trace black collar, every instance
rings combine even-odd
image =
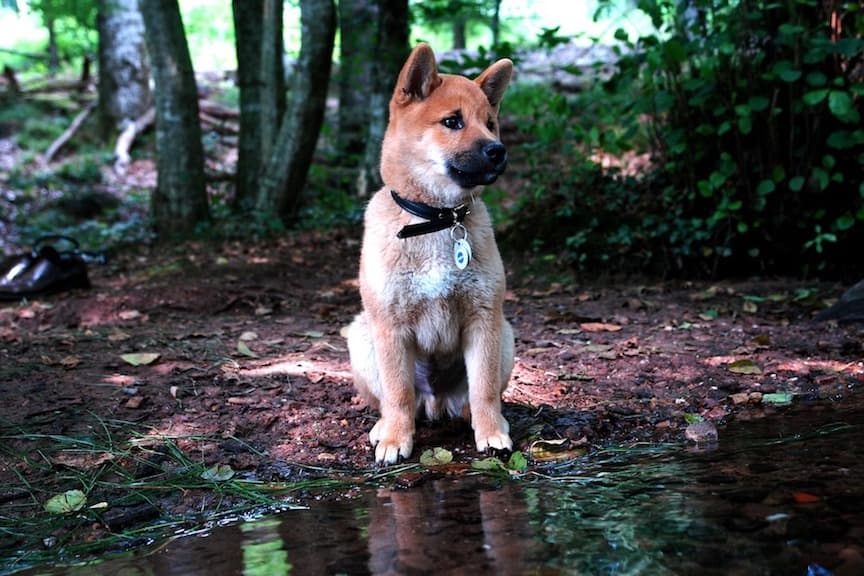
[[[401,209],[413,215],[428,220],[424,222],[405,226],[397,233],[397,237],[401,239],[440,231],[463,223],[470,211],[468,204],[462,204],[454,208],[436,208],[423,203],[413,201],[403,198],[395,191],[391,190],[392,198]]]

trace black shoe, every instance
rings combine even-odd
[[[37,240],[31,253],[10,257],[0,265],[0,300],[19,300],[45,294],[81,288],[90,288],[85,259],[78,250],[78,243],[73,239],[61,236],[46,236]],[[70,250],[60,251],[46,242],[60,240],[70,243],[74,247]]]

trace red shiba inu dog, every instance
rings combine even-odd
[[[495,62],[475,79],[438,73],[432,48],[422,44],[415,48],[401,70],[390,104],[390,118],[382,146],[381,175],[385,186],[372,197],[366,210],[359,279],[363,308],[346,333],[356,390],[382,415],[370,432],[376,462],[391,464],[412,454],[416,414],[424,410],[429,417],[469,415],[478,451],[512,449],[509,426],[501,412],[501,395],[508,382],[513,365],[514,335],[503,314],[505,275],[487,209],[478,197],[481,186],[493,183],[506,168],[508,154],[499,139],[498,109],[514,68],[507,58]]]

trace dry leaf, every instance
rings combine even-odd
[[[131,338],[129,334],[117,329],[115,329],[112,333],[108,335],[108,340],[112,342],[118,342],[127,340]]]
[[[150,365],[160,358],[160,353],[129,353],[121,355],[121,359],[133,366]]]
[[[142,396],[133,396],[124,404],[125,408],[131,409],[135,409],[139,408],[145,398]]]
[[[727,370],[733,373],[749,375],[757,375],[762,373],[762,369],[751,360],[747,359],[742,359],[730,363],[726,365]]]
[[[593,322],[579,324],[581,329],[587,332],[604,332],[602,331],[615,332],[620,331],[622,327],[616,324]]]
[[[246,331],[239,336],[239,340],[246,342],[253,341],[258,339],[258,334],[253,331]]]
[[[69,355],[61,359],[60,363],[64,368],[68,369],[72,369],[76,367],[81,363],[81,359],[74,355]]]
[[[126,321],[136,319],[141,317],[141,313],[136,310],[123,310],[118,313],[118,317],[122,320]]]

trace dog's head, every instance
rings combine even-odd
[[[509,83],[513,68],[512,62],[507,59],[498,60],[473,80],[464,77],[438,73],[434,55],[429,45],[420,44],[412,52],[401,71],[390,104],[390,120],[383,144],[381,172],[385,184],[398,190],[418,189],[445,202],[458,202],[475,187],[493,183],[507,166],[507,151],[499,139],[498,112],[500,102]]]

